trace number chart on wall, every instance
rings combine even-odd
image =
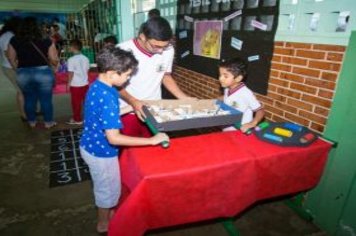
[[[90,176],[88,167],[84,161],[80,156],[79,147],[79,141],[82,130],[80,129],[67,129],[69,130],[53,131],[51,137],[51,146],[49,186],[52,187],[60,186],[74,183],[90,179]]]
[[[269,73],[273,54],[274,38],[278,23],[279,5],[279,0],[178,0],[177,5],[177,20],[176,31],[177,43],[176,52],[177,64],[183,67],[217,78],[218,74],[218,64],[220,60],[239,57],[245,60],[249,64],[248,77],[246,83],[252,90],[261,94],[267,94]]]

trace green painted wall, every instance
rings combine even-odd
[[[356,235],[356,174],[353,179],[352,187],[351,187],[349,195],[344,208],[343,213],[340,219],[338,227],[336,234],[338,236],[347,236]]]
[[[355,194],[356,154],[356,101],[355,97],[356,85],[356,70],[355,66],[356,56],[356,31],[353,31],[347,49],[334,100],[330,115],[327,124],[324,136],[338,142],[338,147],[331,151],[328,162],[321,181],[317,188],[309,193],[304,207],[314,216],[316,224],[327,231],[330,235],[334,235],[338,231],[340,227],[345,227],[346,223],[353,219],[353,225],[349,225],[356,233],[356,211],[350,212],[350,206],[356,207],[356,197],[350,197]]]
[[[119,32],[121,33],[120,41],[125,41],[130,39],[134,37],[134,26],[133,11],[130,0],[125,0],[119,1],[121,0],[116,0],[117,4],[121,6],[120,8],[121,24],[121,32],[119,28]]]
[[[82,8],[84,4],[87,4],[91,0],[0,0],[0,11],[11,11],[18,10],[28,12],[36,12],[57,13],[69,13],[78,12]]]
[[[116,33],[118,41],[121,42],[122,40],[122,27],[121,10],[121,2],[120,0],[116,0],[116,17],[117,21],[116,28],[117,26],[116,31]]]

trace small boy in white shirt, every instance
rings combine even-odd
[[[88,90],[88,73],[90,65],[89,63],[89,59],[81,53],[82,45],[80,40],[75,39],[70,41],[70,50],[74,55],[68,59],[68,74],[69,72],[68,81],[68,87],[70,91],[71,95],[71,103],[73,115],[71,119],[66,123],[73,125],[82,125],[83,121],[82,120],[82,108],[87,90]]]
[[[247,75],[247,66],[244,61],[239,58],[234,58],[229,60],[224,61],[219,64],[219,80],[221,85],[224,89],[224,95],[223,99],[225,103],[234,107],[243,113],[240,130],[245,133],[250,129],[255,127],[264,117],[264,110],[261,104],[256,98],[253,93],[243,82]],[[224,129],[224,131],[237,130],[232,126]]]

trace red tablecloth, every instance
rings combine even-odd
[[[143,235],[146,230],[221,217],[232,217],[259,200],[297,192],[312,188],[318,183],[331,145],[319,139],[309,147],[282,147],[260,141],[254,135],[246,136],[237,131],[235,131],[172,139],[170,149],[163,149],[159,146],[155,147],[130,148],[125,150],[120,159],[122,178],[123,183],[128,186],[131,192],[117,210],[110,223],[109,236],[134,236]]]
[[[53,93],[56,94],[68,93],[66,86],[67,86],[68,77],[68,73],[66,72],[61,73],[57,72],[55,74],[55,86],[53,90]],[[91,84],[98,77],[98,73],[96,72],[89,72],[88,75],[89,84]]]

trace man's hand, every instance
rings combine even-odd
[[[139,100],[136,100],[131,103],[131,104],[135,113],[140,120],[143,121],[144,121],[146,117],[143,111],[143,105],[145,105],[144,102],[143,102]]]

